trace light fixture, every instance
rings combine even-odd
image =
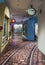
[[[17,20],[13,19],[12,18],[11,23],[15,23],[16,21]]]

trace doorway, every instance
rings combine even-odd
[[[14,24],[14,38],[17,40],[22,39],[23,29],[23,24],[22,23],[20,24]]]
[[[2,41],[2,45],[7,39],[8,41],[8,19],[5,15],[3,26],[3,32]]]

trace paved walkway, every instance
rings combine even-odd
[[[30,60],[31,60],[31,65],[45,65],[45,56],[39,50],[37,47],[34,52],[32,56],[32,59],[31,59],[31,54],[32,54],[33,50],[35,48],[35,46],[37,46],[37,42],[32,42],[32,41],[22,41],[21,37],[17,36],[14,37],[14,39],[10,39],[8,46],[6,47],[6,50],[4,50],[5,52],[1,54],[0,54],[0,65],[29,65],[30,64]],[[14,51],[16,51],[19,48],[21,47],[22,48],[17,51],[15,54]],[[14,54],[11,57],[10,56],[13,52]],[[10,58],[8,58],[9,56]],[[8,59],[8,60],[7,59]],[[6,60],[7,60],[7,61]],[[5,61],[6,61],[6,62]]]

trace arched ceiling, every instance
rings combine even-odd
[[[6,0],[10,9],[11,13],[15,16],[18,15],[22,16],[26,14],[25,9],[26,11],[29,7],[30,3],[31,0]]]
[[[25,10],[23,9],[28,9],[28,8],[30,4],[30,1],[32,0],[10,0],[6,1],[11,4],[9,5],[14,9],[22,9]]]
[[[30,5],[34,5],[32,6],[36,9],[38,9],[39,5],[40,7],[41,1],[42,0],[4,0],[6,1],[8,6],[9,6],[10,10],[10,11],[14,17],[15,16],[17,15],[18,16],[25,16],[27,14],[26,11],[26,10],[30,8]]]

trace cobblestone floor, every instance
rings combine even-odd
[[[26,44],[26,41],[24,44],[22,40],[16,41],[15,43],[15,39],[11,39],[9,42],[9,43],[2,53],[0,53],[0,64],[10,55],[14,52],[13,51],[17,49]],[[23,43],[23,44],[22,45],[22,43]]]
[[[33,55],[32,64],[33,65],[45,65],[45,54],[44,56],[38,48],[37,48],[34,53]]]
[[[28,44],[23,47],[16,53],[7,61],[5,65],[28,65],[29,63],[29,56],[31,56],[32,49],[33,49],[36,44],[37,46],[37,42],[27,41],[22,41],[21,38],[19,38],[15,37],[15,38],[10,40],[9,43],[9,44],[6,49],[4,54],[3,52],[2,55],[0,53],[0,65],[3,65],[1,64],[6,58],[7,60],[8,56],[10,56],[13,52],[15,50],[18,48],[19,48],[25,44]],[[33,57],[31,61],[32,61],[32,65],[45,65],[45,56],[40,52],[38,48],[36,48],[36,50],[34,52],[33,56],[31,57]]]
[[[29,55],[31,54],[32,49],[35,45],[36,44],[32,42],[28,42],[26,43],[31,43],[25,46],[21,49],[15,54],[10,58],[6,64],[7,65],[27,65]]]

